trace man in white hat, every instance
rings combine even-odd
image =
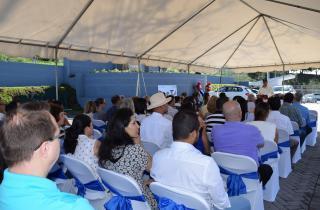
[[[164,117],[164,115],[168,110],[168,104],[171,100],[171,97],[167,98],[163,95],[165,94],[159,92],[151,96],[150,100],[150,104],[147,108],[148,110],[152,110],[152,114],[144,119],[141,124],[140,131],[141,140],[145,142],[150,142],[156,144],[160,149],[165,148],[170,146],[173,141],[172,132],[172,122]]]

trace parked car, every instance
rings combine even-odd
[[[241,96],[247,100],[248,95],[251,94],[256,95],[251,89],[245,86],[222,86],[224,87],[220,87],[217,91],[212,91],[211,90],[210,95],[214,95],[218,97],[221,92],[225,93],[228,98],[231,99],[236,96]]]
[[[295,94],[296,92],[293,87],[294,86],[288,85],[284,85],[282,86],[274,86],[273,89],[274,94],[285,94],[289,92]]]
[[[302,102],[305,103],[317,103],[318,100],[320,100],[320,94],[316,94],[313,93],[309,94],[305,94],[302,99]]]

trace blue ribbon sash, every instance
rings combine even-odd
[[[105,190],[99,180],[95,180],[85,184],[81,183],[78,179],[74,177],[75,181],[75,185],[78,189],[77,195],[78,194],[80,196],[84,197],[85,193],[86,193],[86,189],[89,189],[97,191],[103,191],[101,192],[105,191]]]
[[[236,174],[228,170],[221,167],[219,167],[221,173],[224,174],[229,175],[227,179],[227,184],[228,192],[227,192],[230,197],[233,196],[237,196],[241,194],[245,194],[247,193],[246,188],[246,186],[243,181],[242,178],[255,179],[259,179],[259,176],[257,172],[253,172],[241,174]]]
[[[106,182],[103,179],[102,182],[112,193],[116,195],[117,196],[114,196],[108,201],[104,204],[105,209],[108,210],[132,210],[132,207],[131,200],[139,201],[144,202],[146,201],[144,195],[136,196],[125,196],[121,195],[118,191]]]
[[[182,204],[178,204],[173,201],[170,199],[165,197],[161,197],[154,194],[154,196],[158,204],[158,206],[159,210],[194,210],[192,209],[187,207]]]
[[[278,158],[278,151],[272,151],[274,152],[267,153],[261,156],[261,162],[263,163],[267,161],[268,159],[273,158]]]
[[[51,180],[60,179],[67,179],[67,178],[62,169],[60,168],[59,168],[53,172],[49,173],[47,177],[47,178]]]

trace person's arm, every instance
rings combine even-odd
[[[214,161],[213,159],[212,159],[206,168],[204,172],[204,178],[203,185],[207,186],[208,192],[212,200],[215,207],[216,208],[220,209],[224,209],[230,207],[230,202],[227,194],[224,188],[223,180],[222,180],[219,169],[217,165]]]
[[[277,127],[275,130],[275,136],[274,141],[277,145],[278,143],[279,136],[278,132]]]
[[[98,156],[98,152],[101,145],[101,141],[97,140],[96,139],[93,150],[95,156]]]
[[[211,152],[210,148],[210,144],[208,138],[206,130],[206,129],[205,125],[202,130],[202,138],[204,149],[205,154],[210,156]]]

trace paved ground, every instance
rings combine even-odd
[[[288,178],[284,179],[280,178],[280,190],[278,194],[275,202],[264,202],[266,210],[300,210],[304,209],[315,210],[320,210],[320,132],[318,135],[317,144],[313,147],[307,146],[307,149],[298,163],[294,165],[294,169]],[[320,104],[306,104],[310,109],[317,110],[320,115]],[[318,123],[318,131],[320,131],[319,127],[320,123]]]

